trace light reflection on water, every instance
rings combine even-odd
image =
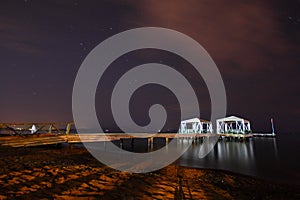
[[[190,147],[175,163],[177,165],[198,168],[218,169],[231,171],[237,173],[260,177],[260,178],[283,182],[295,183],[300,184],[300,159],[300,152],[298,146],[300,143],[300,137],[295,134],[293,135],[280,135],[275,138],[253,138],[249,141],[245,142],[233,141],[219,141],[208,155],[203,158],[199,158],[199,151],[203,143],[199,142],[193,143]],[[149,151],[146,139],[136,139],[133,147],[129,140],[124,140],[123,148],[125,150],[143,153]],[[165,144],[165,140],[161,138],[155,138],[154,143],[154,150],[163,147]],[[184,148],[186,145],[191,144],[191,140],[184,139],[184,140],[177,141],[177,148]],[[113,142],[118,146],[120,145],[118,141]]]
[[[279,138],[254,138],[247,142],[229,141],[219,141],[211,152],[203,159],[199,159],[197,156],[201,144],[192,145],[188,151],[176,162],[177,165],[198,168],[221,169],[231,171],[237,173],[249,175],[280,182],[299,183],[300,174],[299,171],[299,157],[297,157],[298,151],[291,154],[292,148],[296,143],[291,142],[288,144],[278,142]],[[280,143],[280,147],[281,152],[278,151],[278,143]]]
[[[177,164],[185,166],[201,168],[223,169],[242,173],[247,174],[251,173],[251,169],[255,168],[256,163],[255,158],[255,154],[253,148],[253,142],[252,140],[248,142],[228,141],[220,141],[216,144],[214,148],[207,156],[202,159],[200,159],[197,157],[201,144],[192,145],[188,151],[177,161]]]

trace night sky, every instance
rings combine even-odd
[[[159,1],[152,0],[126,1],[100,0],[91,1],[61,0],[44,1],[32,0],[2,0],[0,4],[0,67],[1,71],[0,86],[1,91],[0,106],[0,122],[61,121],[72,121],[72,89],[76,74],[83,60],[92,49],[105,39],[122,31],[134,28],[152,26],[177,30],[195,39],[207,50],[220,70],[226,87],[228,106],[227,111],[228,115],[238,115],[251,120],[254,131],[270,131],[270,117],[274,118],[276,131],[282,133],[300,131],[299,81],[300,63],[300,0],[283,1],[241,0]],[[116,129],[110,117],[101,117],[107,115],[109,104],[105,101],[110,89],[109,81],[117,78],[123,69],[151,61],[177,66],[196,85],[195,90],[200,100],[201,118],[210,118],[210,103],[206,86],[199,77],[194,75],[185,61],[165,52],[150,50],[144,50],[124,55],[113,63],[105,83],[107,87],[97,90],[96,106],[101,123],[109,129]],[[151,103],[162,101],[171,112],[176,112],[177,102],[172,94],[159,87],[152,87],[136,93],[137,102],[130,106],[138,124],[146,124],[145,110]],[[168,129],[175,128],[173,123],[167,125]]]

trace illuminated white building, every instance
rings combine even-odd
[[[181,133],[212,133],[212,123],[209,121],[197,118],[192,118],[187,120],[181,121],[180,127],[178,132]]]
[[[249,133],[251,132],[250,121],[245,119],[234,116],[229,116],[231,117],[228,117],[216,120],[217,128],[217,132],[218,134],[223,133],[243,133],[241,134]]]

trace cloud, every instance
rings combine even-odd
[[[23,24],[19,22],[13,20],[13,19],[0,16],[0,47],[3,49],[16,52],[16,53],[29,54],[33,54],[33,55],[41,53],[41,49],[33,42],[37,40],[38,40],[37,33],[32,26]]]
[[[240,1],[213,1],[209,0],[195,1],[164,1],[146,0],[135,4],[143,14],[140,20],[148,24],[170,28],[183,32],[192,37],[205,47],[208,52],[212,55],[214,60],[218,63],[221,70],[224,74],[237,76],[242,76],[266,70],[273,65],[277,66],[284,65],[291,63],[294,57],[290,52],[300,52],[299,45],[290,42],[283,27],[274,4],[266,3],[259,1],[252,1],[248,3]]]

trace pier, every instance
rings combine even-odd
[[[175,138],[180,139],[187,139],[193,142],[197,140],[201,140],[201,138],[212,136],[216,136],[216,134],[188,134],[166,133],[161,133],[153,135],[151,134],[140,134],[137,136],[133,136],[129,134],[121,133],[111,133],[107,134],[103,133],[97,134],[50,134],[32,135],[24,137],[18,136],[10,136],[0,137],[0,145],[4,146],[15,147],[27,147],[38,146],[59,144],[63,143],[67,143],[71,145],[78,143],[96,142],[115,141],[120,141],[120,147],[122,147],[124,139],[130,139],[132,144],[135,138],[140,138],[147,139],[149,148],[153,147],[154,139],[157,138],[164,138],[167,145],[170,140]]]
[[[253,133],[253,136],[256,137],[276,137],[276,134],[274,133]]]
[[[241,134],[189,134],[167,133],[161,133],[153,135],[151,134],[140,134],[137,136],[133,136],[129,134],[121,133],[111,133],[107,134],[103,133],[97,134],[50,134],[32,135],[24,137],[18,136],[10,136],[0,137],[0,145],[4,146],[15,147],[27,147],[49,145],[68,143],[71,147],[77,143],[97,142],[114,141],[120,141],[120,147],[122,147],[124,139],[130,139],[132,146],[135,138],[140,138],[147,139],[148,145],[151,150],[152,149],[155,138],[164,138],[167,145],[171,139],[185,139],[189,140],[193,143],[199,141],[203,141],[203,138],[212,136],[216,136],[220,139],[224,138],[231,141],[231,140],[246,141],[253,136],[250,134],[245,135]]]
[[[12,124],[4,123],[0,124],[0,128],[1,132],[0,137],[0,145],[10,147],[28,147],[50,145],[54,145],[66,143],[70,145],[70,147],[77,143],[97,142],[114,141],[119,141],[120,147],[123,147],[124,140],[130,139],[133,146],[134,142],[134,138],[138,138],[147,139],[149,149],[153,149],[155,138],[163,138],[167,145],[171,139],[179,139],[177,140],[185,139],[194,143],[201,141],[206,137],[215,136],[219,137],[219,139],[223,139],[231,141],[246,141],[255,135],[251,134],[232,134],[224,133],[220,134],[210,133],[155,133],[151,134],[143,133],[138,134],[122,133],[87,133],[81,134],[73,133],[71,128],[75,124],[72,122],[68,122],[64,123],[26,123]]]

